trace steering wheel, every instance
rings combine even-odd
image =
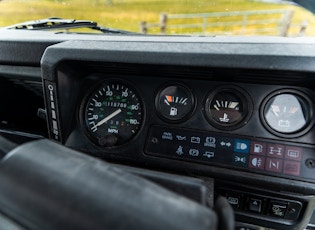
[[[54,142],[45,139],[31,142],[15,147],[15,144],[1,137],[0,142],[0,150],[4,156],[0,163],[0,217],[7,222],[0,221],[8,226],[18,226],[22,229],[223,229],[227,230],[234,229],[233,210],[224,197],[217,198],[214,209],[208,208],[164,188],[143,178],[124,171],[108,163],[68,148]]]

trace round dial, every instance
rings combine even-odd
[[[227,129],[236,128],[243,124],[245,119],[249,116],[249,112],[251,107],[249,96],[244,92],[240,89],[232,88],[220,88],[211,93],[207,98],[206,102],[205,109],[206,116],[209,122],[215,127],[222,129]]]
[[[90,137],[97,145],[108,147],[122,145],[136,135],[141,126],[143,115],[143,111],[140,100],[135,91],[129,86],[125,84],[117,82],[108,82],[93,91],[87,100],[84,109],[84,123]]]
[[[171,85],[164,88],[157,94],[156,99],[156,108],[159,115],[166,119],[170,121],[180,121],[189,116],[193,112],[194,106],[194,98],[190,90],[182,85],[174,84],[176,85]]]
[[[266,101],[263,111],[263,115],[265,123],[273,130],[277,132],[285,134],[295,133],[305,128],[305,126],[309,123],[310,119],[310,115],[309,110],[310,106],[306,100],[301,96],[296,94],[290,93],[284,93],[282,94],[273,96]]]

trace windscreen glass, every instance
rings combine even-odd
[[[315,18],[313,14],[307,10],[290,1],[278,0],[198,0],[194,1],[188,0],[91,0],[42,0],[38,1],[32,0],[0,0],[0,27],[4,27],[15,24],[27,21],[55,17],[60,18],[82,20],[90,20],[98,23],[99,26],[118,29],[147,34],[157,34],[176,35],[181,34],[199,36],[212,36],[216,35],[233,36],[288,36],[292,37],[303,36],[315,36]],[[92,32],[81,28],[79,32]]]

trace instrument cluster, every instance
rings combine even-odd
[[[308,132],[312,126],[313,108],[313,104],[308,95],[296,89],[282,89],[271,92],[265,97],[260,105],[255,102],[250,95],[244,88],[234,85],[227,84],[216,87],[208,92],[203,99],[197,98],[195,93],[189,85],[184,83],[169,82],[155,89],[154,100],[150,102],[154,105],[154,111],[146,111],[146,106],[143,100],[145,96],[138,91],[136,85],[127,80],[117,79],[107,79],[96,84],[86,95],[81,106],[80,122],[84,127],[85,133],[92,142],[97,145],[103,147],[108,147],[119,146],[129,142],[136,137],[142,126],[145,118],[145,113],[157,113],[158,117],[164,122],[171,125],[181,124],[192,118],[196,112],[196,108],[198,103],[202,104],[203,115],[210,126],[222,132],[236,130],[246,125],[251,118],[254,111],[254,106],[258,107],[258,111],[261,123],[266,130],[275,136],[292,138],[300,136]]]
[[[182,162],[192,162],[207,165],[231,168],[270,175],[314,179],[313,168],[310,163],[314,160],[314,149],[309,145],[300,145],[302,141],[310,137],[313,124],[313,103],[308,92],[303,92],[301,87],[286,88],[281,86],[270,86],[255,84],[235,84],[214,81],[210,82],[200,79],[182,81],[152,78],[146,80],[143,78],[105,77],[101,74],[91,74],[86,79],[93,79],[89,85],[89,90],[84,90],[81,104],[78,110],[78,121],[80,133],[87,138],[88,150],[105,157],[127,157],[138,162],[143,157],[154,157],[160,160],[176,160]],[[74,146],[79,146],[77,141]]]
[[[218,167],[224,169],[228,169],[295,179],[314,180],[314,150],[313,142],[315,130],[314,126],[313,105],[314,93],[302,84],[284,84],[279,74],[277,85],[254,81],[255,71],[248,71],[247,75],[254,74],[242,79],[240,70],[237,77],[220,69],[209,70],[202,72],[197,68],[190,69],[185,75],[176,68],[163,68],[155,66],[137,66],[83,62],[79,65],[75,62],[65,62],[58,67],[57,77],[53,81],[45,80],[47,107],[51,113],[50,134],[51,138],[75,149],[100,158],[121,163],[161,167],[170,167],[177,170],[204,170],[208,173]],[[73,71],[73,66],[80,66],[79,70]]]

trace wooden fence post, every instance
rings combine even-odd
[[[304,36],[305,34],[306,28],[307,30],[308,22],[307,21],[303,21],[300,27],[300,30],[298,36]]]
[[[161,15],[160,13],[160,33],[164,35],[165,33],[166,35],[167,20],[167,15],[166,13],[162,13]]]
[[[288,36],[289,31],[291,23],[294,13],[294,11],[293,10],[290,10],[286,11],[283,17],[282,23],[281,24],[280,33],[279,35],[284,37]]]
[[[142,21],[141,23],[140,21],[140,33],[145,34],[147,34],[148,27],[147,26],[147,22],[146,21]]]

